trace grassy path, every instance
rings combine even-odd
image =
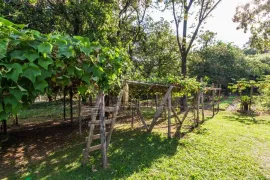
[[[103,170],[99,168],[100,159],[91,159],[97,167],[90,167],[90,165],[83,167],[80,166],[83,144],[74,143],[74,145],[58,151],[50,155],[45,159],[24,168],[23,173],[9,174],[8,179],[16,179],[20,178],[27,179],[253,179],[270,179],[270,116],[257,117],[255,122],[249,117],[240,116],[226,111],[221,111],[216,117],[205,122],[200,128],[189,134],[179,141],[175,139],[169,140],[158,133],[149,134],[138,130],[131,131],[130,129],[122,128],[117,128],[113,136],[112,142],[109,154],[110,166],[109,170]],[[101,157],[98,152],[95,157]]]

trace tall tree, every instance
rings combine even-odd
[[[221,1],[222,0],[172,0],[167,3],[171,3],[176,30],[176,35],[179,52],[181,55],[181,72],[183,76],[186,76],[187,72],[187,59],[188,55],[197,36],[202,25]],[[188,33],[188,23],[190,19],[189,17],[191,14],[195,14],[195,19],[196,23],[190,28],[194,31],[189,34]],[[195,12],[190,11],[193,8]],[[182,24],[182,30],[180,26],[180,25]],[[179,34],[182,32],[182,35]]]
[[[257,49],[261,51],[268,50],[270,49],[270,0],[254,0],[239,7],[237,7],[235,17],[234,15],[233,21],[239,24],[238,29],[243,29],[246,33],[249,29],[252,35],[250,39],[250,46]]]

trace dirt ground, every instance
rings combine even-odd
[[[51,153],[57,150],[75,143],[82,143],[78,134],[78,123],[62,122],[58,122],[48,121],[48,122],[33,126],[32,124],[25,125],[22,127],[9,130],[8,140],[1,143],[0,160],[0,179],[2,179],[7,172],[16,171],[22,171],[26,165],[38,162],[38,161],[47,157]],[[87,125],[83,128],[86,129]]]

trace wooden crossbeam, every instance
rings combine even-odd
[[[170,86],[162,100],[158,108],[157,109],[157,110],[151,123],[151,124],[148,129],[148,132],[151,132],[156,123],[158,119],[161,114],[165,104],[169,96],[170,95],[173,88],[173,86]]]

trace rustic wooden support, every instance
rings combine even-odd
[[[190,108],[188,107],[185,112],[181,121],[178,122],[180,122],[177,128],[175,133],[175,137],[179,137],[180,139],[181,135],[181,130],[183,123],[185,120],[187,116],[189,111],[190,111]]]
[[[115,123],[115,121],[117,117],[118,112],[121,104],[121,102],[123,95],[123,90],[121,90],[119,95],[118,98],[116,105],[115,112],[114,110],[113,117],[111,125],[108,136],[107,137],[107,146],[106,149],[107,147],[107,151],[110,143],[111,138]]]
[[[218,91],[218,103],[217,112],[221,111],[220,110],[220,101],[221,95],[221,91],[222,87],[221,89],[221,84],[219,84],[219,88],[220,88]]]
[[[66,120],[66,88],[64,88],[64,94],[63,101],[64,105],[63,103],[64,108],[63,106],[63,112],[64,120]]]
[[[70,100],[70,117],[72,123],[73,121],[73,93],[72,88],[71,86],[69,90]]]
[[[212,117],[216,116],[215,115],[215,90],[212,90],[212,114],[213,112]],[[214,83],[212,83],[212,88],[214,88]]]
[[[79,95],[78,104],[78,111],[79,125],[79,135],[82,135],[82,127],[81,114],[81,95]]]
[[[145,121],[141,111],[140,105],[140,101],[138,101],[137,112],[138,115],[140,119],[143,124],[143,126],[147,131],[148,127]]]
[[[158,94],[155,94],[155,101],[156,111],[158,107]]]
[[[197,113],[196,122],[196,126],[200,125],[199,124],[200,117],[199,119],[200,113],[200,94],[201,94],[200,90],[198,90],[196,98],[196,107]]]
[[[83,150],[83,156],[82,165],[84,166],[86,163],[89,155],[89,151],[93,138],[92,140],[95,127],[95,124],[94,123],[90,125],[89,133],[88,136],[88,140],[86,144],[86,148],[84,149]],[[101,98],[101,94],[98,94],[96,100],[94,108],[92,109],[91,116],[91,122],[95,122],[96,120],[97,113],[100,105]]]
[[[131,103],[131,111],[132,115],[131,126],[132,130],[134,127],[134,109],[133,105],[134,101],[132,98]]]
[[[204,93],[202,90],[201,94],[201,98],[202,110],[202,121],[203,123],[205,119],[204,108]]]
[[[171,100],[171,93],[170,91],[168,98],[168,138],[171,138],[171,105],[172,107]]]
[[[254,88],[255,87],[251,86],[250,91],[250,97],[249,110],[250,114],[252,110],[251,108],[253,99],[253,92]]]
[[[102,159],[102,165],[105,170],[108,166],[107,159],[107,148],[106,139],[107,141],[106,135],[105,118],[105,96],[103,91],[101,94],[100,111],[99,117],[100,125],[100,137],[101,143]]]
[[[148,132],[151,132],[156,123],[156,122],[161,114],[167,99],[168,99],[169,96],[173,88],[173,86],[170,86],[162,100],[155,114],[150,126],[149,125]]]

